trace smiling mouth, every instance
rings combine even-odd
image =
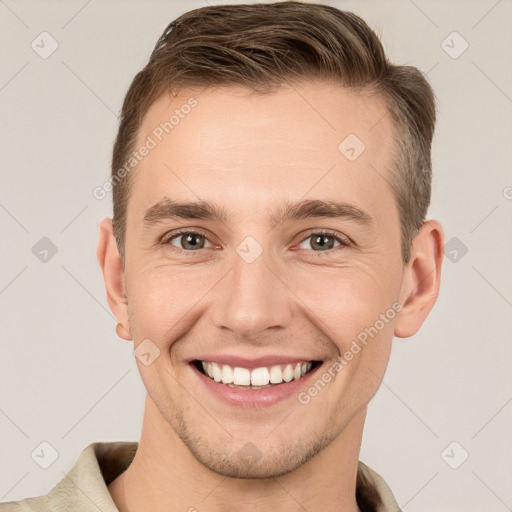
[[[219,364],[214,362],[194,360],[193,364],[198,371],[215,382],[224,384],[232,388],[260,389],[268,387],[277,386],[302,378],[320,365],[322,361],[304,361],[296,363],[274,365],[255,368],[251,370],[243,367],[235,367],[225,364]]]

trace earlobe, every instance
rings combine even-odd
[[[116,332],[119,337],[128,341],[134,340],[133,339],[130,332],[130,331],[126,329],[122,323],[118,323],[116,327]]]
[[[124,275],[124,270],[122,260],[118,250],[113,231],[112,219],[106,218],[100,222],[97,250],[97,259],[103,274],[108,302],[111,310],[117,319],[118,323],[116,329],[117,335],[126,340],[132,340],[129,326],[127,297],[125,292]]]
[[[403,338],[412,336],[417,332],[432,309],[437,299],[439,291],[443,258],[444,236],[442,227],[438,221],[428,220],[422,226],[412,243],[411,258],[404,271],[401,294],[403,307],[396,318],[394,335]]]

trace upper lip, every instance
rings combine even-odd
[[[287,356],[283,355],[265,356],[254,358],[249,358],[231,355],[215,355],[204,355],[198,356],[192,359],[191,362],[195,360],[210,362],[214,362],[218,364],[225,364],[234,367],[240,367],[250,369],[285,364],[292,364],[302,362],[308,362],[319,361],[319,359],[315,359],[308,357]]]

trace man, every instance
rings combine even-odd
[[[434,95],[418,69],[390,64],[377,37],[359,17],[328,6],[288,2],[272,4],[211,6],[186,13],[166,28],[146,67],[136,76],[125,98],[112,163],[114,218],[102,220],[97,251],[109,304],[118,321],[117,334],[132,343],[147,395],[140,443],[95,443],[86,448],[69,474],[46,496],[3,504],[1,510],[199,511],[252,510],[299,511],[397,511],[398,505],[384,479],[358,459],[367,407],[384,375],[394,338],[415,335],[437,299],[442,259],[443,232],[439,222],[425,219],[430,200],[431,168],[430,151],[435,119]]]

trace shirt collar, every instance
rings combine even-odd
[[[107,486],[131,464],[138,447],[138,442],[117,441],[119,442],[95,442],[86,447],[72,468],[66,475],[46,496],[38,498],[28,498],[25,502],[30,505],[30,500],[38,500],[45,499],[51,507],[51,510],[79,509],[83,512],[119,512],[112,499]],[[360,460],[357,468],[372,486],[378,490],[383,503],[377,512],[401,512],[390,488],[381,476]]]

